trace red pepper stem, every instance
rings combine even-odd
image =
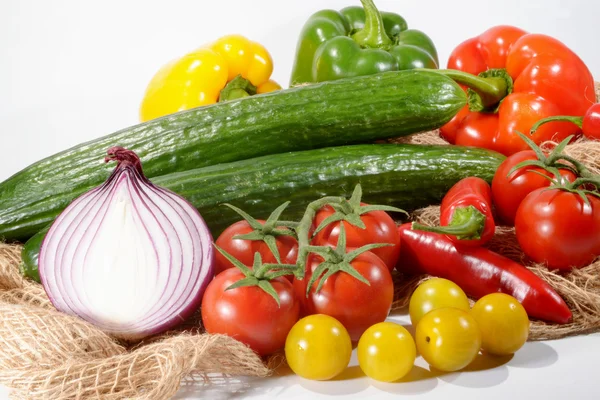
[[[480,239],[486,222],[486,216],[473,206],[469,206],[467,207],[458,207],[455,209],[450,222],[447,226],[428,226],[413,222],[412,229],[454,236],[459,240],[475,240]]]
[[[444,74],[456,82],[469,88],[479,95],[484,108],[492,108],[500,103],[509,93],[509,86],[505,78],[495,76],[485,77],[476,76],[462,71],[446,69],[447,70],[437,70],[437,72]]]
[[[388,49],[394,44],[385,31],[385,29],[382,17],[372,0],[361,0],[365,13],[365,23],[364,28],[358,31],[352,35],[352,39],[363,48],[375,48]]]
[[[576,125],[580,128],[582,128],[583,121],[583,117],[571,116],[552,116],[540,120],[533,125],[530,131],[531,134],[535,133],[540,126],[548,122],[570,122]]]

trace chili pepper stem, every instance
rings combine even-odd
[[[450,224],[446,226],[430,226],[424,225],[414,222],[412,224],[412,229],[455,236],[461,240],[476,240],[480,238],[485,225],[486,218],[484,214],[471,205],[467,207],[459,207],[455,209]]]
[[[494,109],[512,90],[512,80],[505,70],[490,70],[486,71],[479,76],[476,76],[462,71],[446,69],[443,70],[430,70],[442,74],[452,79],[456,82],[467,87],[477,94],[479,98],[476,100],[469,98],[469,106],[472,111],[481,111],[485,109]],[[474,104],[479,101],[482,104]]]
[[[580,128],[582,128],[583,121],[583,117],[571,116],[552,116],[540,120],[533,125],[530,131],[531,134],[535,133],[538,128],[542,125],[549,122],[570,122],[576,125]]]
[[[352,39],[362,47],[365,48],[379,48],[386,49],[391,47],[394,44],[385,31],[383,20],[380,13],[372,0],[361,0],[365,13],[365,27],[352,35]]]

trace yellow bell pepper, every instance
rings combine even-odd
[[[240,35],[229,35],[219,39],[163,66],[150,81],[143,99],[140,110],[140,121],[146,121],[183,110],[256,94],[265,93],[281,89],[280,85],[269,79],[273,69],[273,63],[270,54],[263,46]]]

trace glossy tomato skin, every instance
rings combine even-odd
[[[538,158],[533,150],[526,150],[514,154],[502,162],[495,173],[492,183],[492,195],[497,215],[503,223],[510,226],[514,225],[516,213],[519,206],[525,197],[534,190],[550,186],[550,181],[539,174],[550,176],[550,173],[540,168],[534,167],[526,167],[518,170],[509,175],[509,173],[515,166],[524,161],[531,160],[537,160]],[[576,178],[575,173],[562,168],[560,172],[562,176],[572,183]]]
[[[460,309],[465,311],[469,311],[470,305],[468,298],[462,289],[452,281],[441,278],[432,278],[420,284],[411,296],[409,304],[409,313],[412,325],[416,327],[421,319],[428,313],[436,309],[451,307]]]
[[[315,293],[320,279],[317,279],[306,298],[306,291],[307,285],[311,278],[313,272],[323,261],[322,257],[312,254],[307,258],[307,269],[303,280],[294,279],[294,289],[302,304],[302,315],[321,314],[329,315],[341,322],[348,331],[352,341],[358,341],[360,337],[367,328],[386,319],[389,313],[393,299],[393,285],[391,275],[386,265],[373,253],[365,252],[356,257],[351,263],[358,273],[370,281],[369,286],[344,272],[338,272],[328,278],[319,292]],[[348,252],[354,250],[348,248]]]
[[[590,107],[584,116],[582,124],[582,129],[586,137],[590,139],[596,140],[600,140],[600,103],[596,103]]]
[[[253,264],[255,252],[260,252],[263,263],[276,263],[277,261],[272,253],[264,241],[258,240],[254,240],[234,239],[234,236],[246,234],[253,232],[253,228],[246,221],[242,220],[231,225],[222,232],[214,243],[245,265],[251,267]],[[295,264],[297,259],[298,247],[297,240],[291,236],[277,236],[276,241],[282,263],[287,264]],[[215,273],[216,275],[225,270],[234,267],[220,252],[215,251]],[[256,220],[264,226],[265,220]]]
[[[384,211],[371,211],[360,216],[366,227],[364,230],[346,222],[336,222],[329,225],[318,233],[314,238],[312,243],[315,245],[330,245],[334,247],[337,245],[340,228],[340,223],[344,224],[346,235],[347,246],[357,248],[368,244],[377,243],[388,243],[394,245],[371,250],[371,252],[377,255],[387,266],[390,272],[391,272],[397,263],[400,251],[400,241],[394,220]],[[312,230],[316,229],[322,221],[334,213],[333,207],[325,206],[317,212],[313,221]]]
[[[304,317],[295,324],[289,333],[285,345],[285,353],[287,362],[294,373],[306,379],[317,380],[329,380],[340,374],[349,364],[352,352],[352,344],[347,331],[339,321],[327,315],[318,314]]]
[[[600,224],[600,199],[588,194],[589,205],[577,194],[558,189],[537,189],[528,195],[523,201],[518,209],[515,222],[515,230],[518,241],[524,253],[535,262],[546,264],[549,269],[568,270],[572,268],[579,268],[589,264],[600,254],[600,236],[597,231]]]
[[[243,287],[227,290],[229,286],[246,277],[236,267],[224,271],[215,277],[206,290],[203,297],[201,312],[203,324],[207,332],[225,334],[234,338],[246,344],[261,356],[270,354],[284,347],[287,335],[291,328],[299,320],[299,304],[297,300],[291,283],[285,278],[276,278],[270,282],[280,297],[280,307],[271,296],[258,287]]]

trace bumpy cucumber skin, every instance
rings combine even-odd
[[[433,146],[390,144],[374,144],[337,147],[274,155],[224,164],[158,177],[152,180],[155,184],[169,189],[183,196],[198,209],[215,237],[226,227],[240,219],[239,215],[221,204],[228,203],[238,206],[256,218],[265,218],[278,206],[288,200],[292,201],[281,217],[288,220],[299,220],[310,202],[324,196],[350,196],[356,184],[360,183],[363,189],[363,201],[372,204],[393,205],[408,211],[425,206],[439,203],[446,192],[460,179],[471,176],[479,176],[490,183],[497,168],[506,157],[495,152],[483,149],[454,146]],[[34,264],[26,266],[30,270],[37,270],[37,258],[30,255],[39,252],[39,233],[26,243],[25,248]],[[61,209],[55,209],[53,215],[57,215]]]
[[[434,72],[422,71],[401,71],[346,79],[294,88],[193,109],[134,126],[96,140],[82,144],[33,164],[0,184],[0,237],[9,240],[23,240],[36,233],[52,220],[56,209],[64,209],[76,196],[104,182],[114,165],[103,166],[103,158],[108,148],[117,145],[133,150],[141,157],[145,174],[152,177],[271,154],[349,144],[366,143],[438,128],[452,118],[466,103],[466,96],[462,89],[450,79]]]
[[[370,144],[338,147],[282,154],[214,166],[195,171],[189,171],[153,179],[156,184],[170,189],[186,198],[199,210],[214,235],[232,223],[239,220],[239,216],[227,207],[217,206],[222,203],[230,203],[239,207],[257,218],[265,218],[278,206],[288,200],[292,202],[281,217],[290,220],[299,220],[309,202],[327,195],[350,196],[356,184],[360,183],[363,189],[363,199],[366,203],[393,205],[408,211],[440,202],[445,193],[460,179],[470,176],[479,176],[490,183],[498,166],[506,157],[488,150],[453,146],[429,146],[390,144]]]

